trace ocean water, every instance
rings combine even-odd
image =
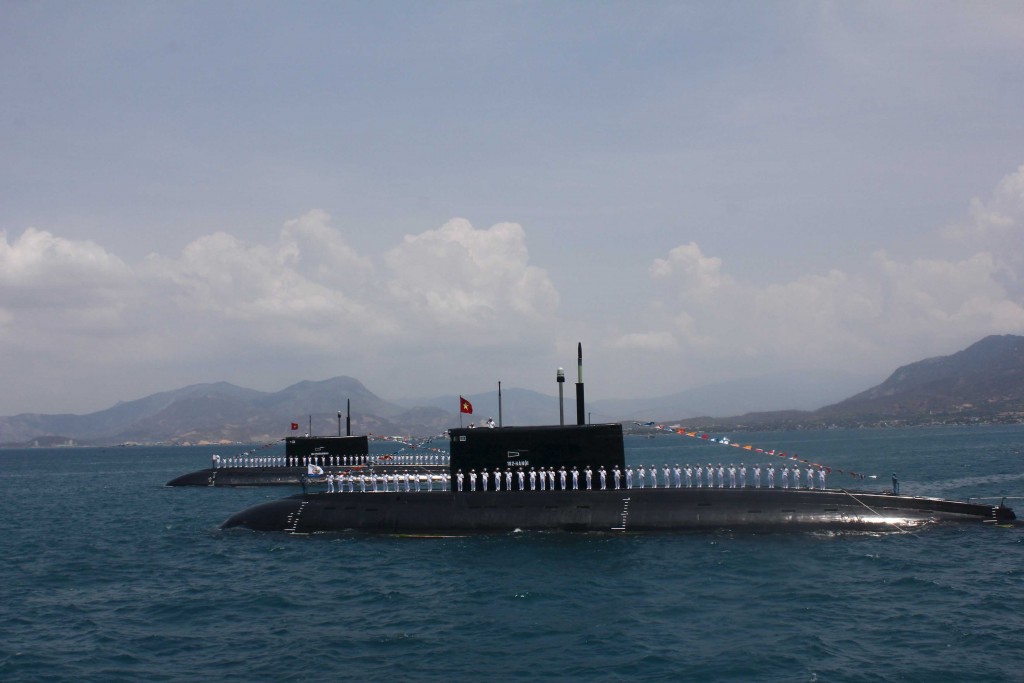
[[[165,489],[170,478],[208,465],[210,453],[234,454],[230,448],[153,448],[0,450],[0,681],[452,681],[505,680],[618,681],[1024,681],[1024,529],[951,524],[904,533],[788,533],[755,535],[734,532],[646,535],[527,533],[428,539],[348,534],[293,536],[217,528],[230,514],[250,505],[296,492],[299,488]],[[964,498],[1006,498],[1024,518],[1024,426],[744,434],[731,436],[767,449],[793,450],[810,460],[878,477],[843,485],[884,488],[895,470],[905,493]],[[667,433],[652,439],[627,437],[628,460],[635,463],[729,462],[739,451]]]

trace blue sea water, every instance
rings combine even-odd
[[[233,511],[297,491],[290,488],[164,488],[174,476],[207,466],[212,452],[233,455],[231,448],[150,448],[0,450],[0,681],[394,681],[560,680],[583,681],[1024,681],[1024,529],[965,525],[936,526],[909,533],[793,533],[754,535],[729,531],[695,534],[627,535],[528,533],[428,539],[352,534],[289,536],[217,528]],[[732,436],[765,448],[795,451],[810,460],[880,478],[833,483],[867,488],[888,486],[890,472],[898,472],[904,492],[964,499],[1006,497],[1024,515],[1024,426],[740,434]],[[631,463],[719,462],[752,454],[667,433],[652,439],[626,438]]]

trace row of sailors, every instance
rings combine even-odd
[[[403,491],[408,492],[433,491],[436,482],[441,491],[448,490],[448,476],[428,475],[405,471],[392,473],[375,473],[369,472],[327,474],[326,479],[328,493],[357,492],[396,492]]]
[[[513,490],[513,478],[518,485],[518,490],[526,490],[527,480],[530,490],[548,490],[565,489],[578,490],[581,486],[581,472],[575,467],[567,471],[564,466],[558,472],[552,468],[505,470],[495,469],[491,474],[484,468],[479,474],[472,468],[467,475],[460,468],[455,475],[455,490],[465,491],[468,482],[468,491],[481,490],[486,492],[493,481],[493,490],[501,491],[503,479],[505,490]],[[666,488],[697,488],[708,487],[729,488],[746,488],[748,473],[752,475],[753,488],[762,488],[762,468],[760,464],[753,465],[750,472],[742,462],[738,468],[731,463],[727,468],[720,463],[716,469],[709,463],[706,468],[699,465],[692,467],[688,464],[681,468],[677,463],[672,469],[666,463],[660,471],[662,486]],[[606,490],[610,484],[614,489],[646,488],[650,474],[650,488],[659,488],[659,470],[656,466],[647,467],[640,465],[635,469],[627,467],[623,473],[616,465],[610,475],[602,465],[597,472],[599,489]],[[787,463],[779,471],[781,488],[801,488],[801,470],[797,465],[790,469]],[[825,469],[808,466],[805,471],[804,488],[815,488],[815,479],[819,489],[825,489]],[[594,472],[588,465],[582,472],[584,489],[591,490],[594,486]],[[772,464],[765,468],[767,488],[776,488],[776,471]]]
[[[446,454],[434,453],[428,454],[353,455],[347,456],[324,455],[292,456],[272,456],[254,457],[240,456],[223,458],[215,453],[212,457],[212,469],[270,466],[306,467],[311,464],[322,466],[395,465],[447,465],[450,457]]]
[[[537,490],[578,489],[594,489],[594,471],[588,466],[581,472],[574,466],[572,470],[545,468],[495,470],[489,473],[484,467],[479,474],[473,469],[465,475],[460,468],[456,473],[454,482],[456,491],[468,491],[512,490],[514,481],[520,490]],[[435,482],[439,483],[439,490],[448,490],[448,477],[406,472],[397,473],[340,473],[326,475],[327,492],[362,492],[433,491]],[[666,464],[660,471],[661,485],[665,488],[701,488],[705,485],[710,488],[743,488],[747,486],[748,469],[742,462],[738,468],[731,464],[727,468],[720,464],[715,468],[709,463],[707,467],[684,465],[671,468]],[[598,487],[605,491],[611,483],[613,489],[646,488],[650,474],[650,488],[659,488],[659,468],[640,465],[635,469],[628,466],[623,472],[615,465],[610,475],[603,466],[597,470]],[[780,488],[801,488],[801,469],[786,465],[779,470]],[[825,489],[825,471],[821,468],[808,467],[805,471],[804,488],[814,488],[815,478],[819,489]],[[762,488],[762,467],[758,464],[751,467],[753,488]],[[776,488],[776,469],[769,464],[765,469],[767,488]]]

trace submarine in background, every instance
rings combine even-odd
[[[185,474],[167,482],[165,486],[227,486],[299,485],[306,474],[310,463],[329,469],[332,458],[340,462],[348,461],[355,465],[366,466],[369,457],[368,436],[296,436],[285,438],[285,456],[242,457],[219,461],[215,459],[212,467]],[[252,464],[261,460],[267,460],[265,464]]]
[[[223,459],[215,455],[211,467],[180,476],[167,482],[164,486],[175,487],[189,486],[222,487],[285,485],[305,485],[311,478],[309,469],[320,469],[324,475],[363,471],[388,473],[408,470],[433,478],[446,474],[449,468],[439,462],[430,462],[416,456],[370,455],[368,436],[351,436],[351,411],[349,403],[346,421],[346,435],[340,435],[340,411],[339,413],[339,436],[290,436],[285,438],[285,455],[242,457]],[[440,456],[432,459],[441,461],[446,458]]]
[[[253,506],[231,516],[221,527],[303,534],[322,532],[361,531],[398,534],[493,533],[517,531],[645,532],[731,530],[767,531],[838,530],[901,530],[935,522],[1009,524],[1017,520],[1012,508],[1000,506],[897,494],[893,492],[838,489],[739,487],[622,487],[619,478],[609,482],[611,472],[626,472],[622,424],[584,424],[582,368],[582,349],[580,344],[576,425],[450,429],[448,484],[441,490],[411,491],[398,480],[367,491],[366,477],[347,480],[347,491],[299,494]],[[527,484],[522,473],[540,470],[550,473],[550,486]],[[587,471],[590,485],[579,486],[578,473]],[[569,486],[566,473],[576,471],[575,483]],[[600,484],[593,480],[593,472],[604,473]],[[558,371],[559,395],[565,377]],[[482,483],[497,471],[491,486]],[[476,485],[478,471],[485,477]]]

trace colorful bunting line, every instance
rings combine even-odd
[[[376,436],[373,440],[385,441],[395,443],[403,447],[392,455],[400,454],[407,449],[428,451],[433,453],[442,454],[447,454],[447,450],[440,448],[426,446],[426,444],[434,440],[434,437],[417,442],[405,440],[399,437],[383,436]]]
[[[842,474],[848,474],[854,478],[866,479],[864,474],[850,470],[846,470],[825,465],[801,457],[796,453],[781,452],[774,449],[767,450],[750,444],[744,444],[733,441],[727,437],[716,438],[708,433],[688,430],[681,428],[673,428],[651,422],[634,422],[634,424],[697,439],[709,443],[714,443],[766,455],[795,461],[823,469],[830,474],[834,472]]]

